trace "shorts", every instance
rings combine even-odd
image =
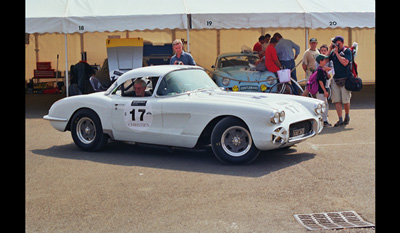
[[[340,102],[344,104],[350,103],[351,96],[351,91],[349,91],[344,87],[346,86],[339,87],[333,79],[331,83],[332,95],[332,103],[336,103]]]
[[[307,83],[310,77],[313,73],[312,71],[308,70],[306,70],[306,81]]]

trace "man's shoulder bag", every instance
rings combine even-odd
[[[349,91],[354,91],[356,92],[361,90],[363,86],[362,81],[362,79],[358,77],[354,77],[353,75],[349,77],[348,77],[345,82],[345,88]]]

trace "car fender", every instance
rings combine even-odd
[[[43,118],[49,120],[53,127],[60,131],[71,130],[69,129],[71,117],[78,111],[84,108],[93,110],[99,117],[101,121],[103,129],[110,130],[111,126],[110,115],[112,107],[112,103],[109,97],[104,95],[104,93],[100,92],[87,95],[81,95],[66,97],[57,101],[53,104],[49,110],[49,114]]]

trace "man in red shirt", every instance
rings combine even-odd
[[[266,49],[265,54],[265,65],[268,71],[276,73],[277,71],[281,69],[282,66],[280,62],[279,61],[275,47],[278,41],[277,42],[276,38],[272,38],[270,42],[270,43]]]
[[[264,52],[262,48],[262,44],[266,43],[265,42],[265,38],[264,36],[260,36],[258,40],[260,40],[253,46],[253,50],[255,53],[256,51],[258,55],[261,59],[264,55]]]

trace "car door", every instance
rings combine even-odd
[[[126,140],[130,141],[154,143],[155,136],[161,135],[162,124],[161,106],[157,99],[151,96],[149,97],[129,97],[116,94],[112,97],[113,104],[112,115],[112,125],[117,134],[121,136],[120,140]]]

